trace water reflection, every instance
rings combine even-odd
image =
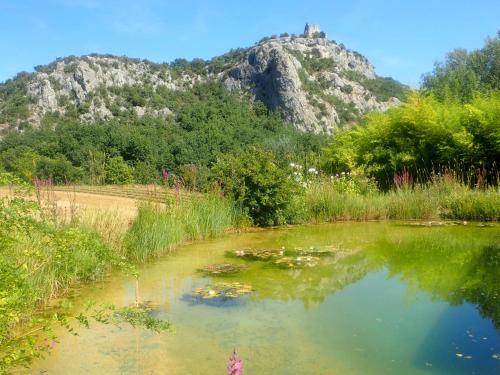
[[[145,266],[141,271],[140,293],[143,300],[154,301],[156,316],[168,318],[174,323],[178,335],[155,335],[137,330],[98,326],[76,338],[63,336],[54,355],[36,364],[30,373],[61,374],[105,373],[110,374],[196,374],[213,375],[223,373],[226,360],[235,346],[243,357],[248,374],[328,374],[359,375],[363,374],[416,375],[424,373],[446,375],[468,373],[486,375],[498,373],[500,364],[493,356],[500,352],[499,316],[500,228],[403,226],[390,223],[345,223],[332,225],[308,226],[237,235],[183,246],[169,257]],[[249,260],[227,255],[239,249],[307,249],[311,247],[336,250],[331,257],[312,262],[310,266],[288,268],[260,260]],[[134,302],[134,280],[126,276],[117,275],[99,289],[94,286],[75,301],[77,305],[89,299],[126,305]],[[192,292],[207,285],[235,282],[252,287],[252,294],[220,303],[216,298],[193,304]],[[198,270],[208,265],[226,263],[249,265],[243,271],[227,276],[210,276]]]

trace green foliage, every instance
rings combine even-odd
[[[31,101],[27,94],[27,82],[32,76],[31,74],[22,72],[12,79],[0,84],[0,124],[3,123],[17,125],[19,121],[26,120],[29,116],[29,105]]]
[[[476,92],[486,93],[492,90],[500,90],[500,33],[493,38],[487,39],[484,47],[469,53],[465,50],[461,49],[457,49],[448,54],[444,63],[435,63],[434,72],[424,75],[422,85],[423,90],[436,96],[439,100],[444,101],[452,99],[457,100],[463,103],[467,103],[472,101]]]
[[[236,204],[241,206],[254,223],[259,226],[280,225],[289,221],[288,212],[293,196],[300,194],[300,189],[295,180],[290,177],[291,173],[288,169],[277,165],[271,152],[251,147],[235,154],[230,154],[222,156],[213,168],[215,177],[219,180],[224,191],[235,200]]]
[[[355,70],[344,70],[341,74],[344,78],[348,79],[348,80],[356,82],[361,83],[366,79],[365,75]]]
[[[391,98],[394,97],[402,101],[406,100],[410,88],[404,85],[390,77],[377,77],[374,79],[366,79],[361,82],[362,86],[366,89],[370,91],[378,100],[383,102],[387,101]]]
[[[126,256],[134,261],[143,262],[151,258],[160,256],[184,240],[191,240],[217,236],[237,223],[238,217],[232,202],[217,195],[209,195],[176,204],[172,204],[164,206],[148,204],[141,205],[137,216],[125,239]]]
[[[315,97],[316,96],[334,107],[339,117],[339,125],[343,125],[347,123],[351,122],[360,118],[360,113],[352,102],[348,103],[344,102],[341,98],[327,94],[323,90],[322,83],[318,81],[310,79],[304,70],[300,70],[299,75],[303,88],[309,93],[308,98],[311,104],[320,109],[322,116],[326,110],[324,103],[319,102]]]
[[[13,197],[0,199],[0,374],[4,374],[15,368],[29,365],[33,359],[49,353],[56,341],[52,328],[54,324],[61,325],[71,333],[76,334],[66,310],[60,309],[54,315],[43,309],[49,301],[62,296],[72,287],[80,283],[93,281],[100,278],[112,268],[132,269],[126,260],[117,254],[118,249],[110,248],[94,230],[81,227],[61,225],[43,218],[47,216],[36,203],[17,194]],[[158,332],[170,329],[170,323],[153,317],[144,309],[106,305],[88,309],[75,318],[81,324],[88,327],[90,319],[105,324],[117,324],[126,323],[133,326],[142,327]],[[0,184],[19,184],[25,186],[18,178],[6,173],[0,173]],[[63,307],[69,304],[64,302]]]
[[[335,68],[336,64],[334,60],[330,58],[323,58],[315,56],[306,56],[301,52],[297,50],[292,49],[288,49],[288,52],[292,54],[300,63],[303,69],[304,69],[309,73],[307,74],[312,74],[325,71],[331,71]]]
[[[241,48],[231,49],[229,52],[217,57],[215,57],[209,62],[208,66],[208,70],[210,73],[217,74],[231,67],[242,60],[245,56],[249,49]]]
[[[344,70],[341,75],[345,78],[351,81],[357,82],[361,85],[380,101],[384,102],[393,97],[397,98],[402,101],[406,99],[409,91],[409,87],[389,77],[380,77],[378,76],[373,79],[369,79],[358,71],[352,70]],[[352,90],[346,89],[348,90],[343,92],[349,92]]]
[[[358,194],[365,195],[373,194],[378,192],[377,186],[374,180],[366,177],[367,176],[352,174],[343,172],[334,176],[330,176],[330,180],[331,188],[336,191],[340,193]]]
[[[130,184],[134,182],[133,173],[133,169],[125,162],[121,156],[117,156],[109,159],[105,166],[105,183],[110,184],[117,184],[121,185],[126,184]]]
[[[270,147],[290,145],[290,149],[281,151],[288,155],[298,153],[305,154],[311,152],[308,141],[310,137],[285,124],[278,114],[270,111],[260,102],[252,102],[246,97],[241,97],[236,93],[230,93],[220,84],[200,84],[187,91],[174,91],[161,87],[147,85],[135,86],[125,86],[117,90],[109,89],[116,98],[116,119],[83,125],[77,117],[48,115],[44,118],[42,128],[8,133],[0,142],[0,167],[17,175],[28,181],[36,176],[36,161],[45,158],[56,159],[64,157],[81,172],[81,180],[93,184],[130,182],[128,171],[125,179],[106,174],[106,168],[110,168],[109,163],[120,165],[124,171],[131,169],[134,180],[142,183],[155,182],[163,169],[179,174],[184,174],[183,165],[193,165],[206,170],[216,161],[218,156],[251,145]],[[134,105],[146,105],[156,109],[169,108],[177,115],[164,118],[146,116],[138,118],[134,110]],[[110,160],[116,157],[122,157],[128,167]]]
[[[497,189],[491,188],[484,190],[473,190],[450,178],[435,178],[429,183],[416,185],[412,187],[394,189],[384,193],[376,189],[372,181],[363,177],[343,176],[337,176],[328,181],[323,181],[310,185],[306,190],[303,220],[308,221],[365,220],[423,220],[438,220],[442,218],[464,220],[499,221],[499,193]]]
[[[415,94],[410,97],[407,103],[383,113],[375,113],[367,115],[367,123],[336,134],[324,154],[323,167],[331,173],[336,173],[359,170],[375,178],[384,189],[391,185],[395,174],[407,169],[414,179],[422,181],[428,180],[433,171],[441,171],[451,168],[461,172],[463,178],[473,182],[480,170],[488,182],[496,182],[496,161],[500,159],[500,92],[495,92],[488,96],[477,96],[471,104],[463,105],[453,102],[442,103],[424,95]]]
[[[6,172],[10,172],[26,182],[31,182],[36,175],[36,169],[38,160],[42,157],[29,147],[23,145],[7,148],[0,153],[0,164]]]
[[[78,168],[74,167],[64,156],[56,156],[55,159],[44,157],[37,161],[36,166],[36,177],[44,179],[50,179],[56,184],[61,184],[72,183],[80,180],[82,176],[82,171]]]
[[[5,199],[0,200],[0,277],[1,281],[0,286],[0,374],[13,366],[26,365],[35,356],[43,354],[46,348],[36,344],[34,333],[47,332],[51,319],[35,316],[35,311],[50,299],[60,295],[77,282],[94,280],[113,264],[111,252],[95,234],[73,228],[60,228],[49,222],[36,219],[39,208],[32,202],[21,198]],[[20,335],[13,328],[22,322],[23,330]]]
[[[486,221],[500,221],[500,191],[497,189],[491,188],[484,191],[480,191],[474,190],[468,191],[462,194],[453,194],[447,199],[443,205],[443,216],[447,218],[453,218],[463,220]]]

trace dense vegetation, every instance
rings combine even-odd
[[[431,93],[441,101],[445,101],[451,99],[456,99],[463,103],[471,102],[477,92],[483,93],[487,93],[493,90],[500,90],[500,31],[496,37],[488,39],[484,47],[469,53],[463,49],[457,49],[448,54],[444,63],[436,63],[434,71],[424,76],[423,81],[423,88],[425,92]]]
[[[458,50],[450,54],[445,64],[437,64],[434,72],[423,76],[423,90],[410,96],[404,104],[385,113],[374,113],[367,115],[365,120],[352,128],[337,133],[323,155],[323,168],[331,173],[353,171],[374,177],[382,188],[386,189],[394,185],[394,176],[404,171],[413,182],[430,180],[434,174],[450,170],[466,183],[481,186],[498,183],[498,163],[500,154],[500,40],[498,36],[493,39],[488,39],[484,48],[468,53]]]
[[[29,365],[33,359],[51,351],[58,341],[51,331],[54,323],[60,324],[76,335],[75,326],[89,326],[91,320],[107,324],[118,324],[126,322],[134,326],[142,326],[155,331],[162,331],[169,328],[170,323],[151,317],[145,310],[132,307],[116,307],[111,305],[91,307],[84,313],[74,316],[64,309],[60,309],[53,315],[48,312],[42,313],[41,309],[49,307],[50,301],[62,296],[72,287],[80,283],[94,281],[100,278],[112,268],[119,268],[134,272],[131,265],[123,255],[121,245],[113,246],[100,235],[96,225],[89,226],[75,220],[67,220],[48,203],[29,199],[32,188],[13,176],[5,173],[0,173],[0,185],[9,184],[17,189],[13,196],[0,199],[0,374],[4,374],[16,367]],[[66,304],[67,310],[71,306]]]
[[[82,125],[76,116],[46,116],[42,128],[8,133],[0,143],[0,168],[15,174],[26,181],[30,181],[35,177],[45,178],[52,176],[55,183],[78,182],[97,184],[159,182],[162,170],[174,171],[182,179],[193,180],[193,174],[203,176],[220,155],[232,152],[248,145],[259,145],[273,151],[283,162],[312,154],[318,154],[325,141],[319,136],[302,134],[284,123],[278,114],[269,112],[264,105],[228,92],[220,84],[201,84],[189,91],[177,92],[161,88],[154,89],[144,86],[125,87],[116,92],[120,96],[118,105],[131,110],[116,111],[114,120]],[[138,118],[131,108],[147,102],[154,108],[168,107],[176,114],[166,119],[148,116]]]
[[[130,86],[113,92],[117,97],[113,120],[82,125],[76,111],[46,116],[41,128],[7,133],[0,143],[0,170],[0,185],[9,184],[26,187],[35,179],[49,179],[50,183],[80,182],[94,184],[121,184],[158,182],[210,193],[162,206],[147,204],[140,206],[135,221],[120,226],[110,222],[110,217],[61,221],[59,213],[18,195],[0,201],[0,374],[16,366],[28,364],[33,357],[50,350],[53,340],[47,329],[54,320],[67,326],[67,319],[57,315],[50,319],[38,313],[50,300],[63,294],[75,284],[95,280],[112,268],[134,269],[129,262],[142,262],[159,255],[182,241],[217,236],[231,228],[252,224],[262,226],[322,221],[388,219],[446,219],[500,221],[500,200],[497,163],[500,158],[500,101],[497,38],[488,40],[484,49],[468,54],[457,54],[424,78],[423,91],[411,94],[403,104],[384,113],[373,113],[352,127],[338,131],[326,146],[324,137],[300,133],[285,124],[277,114],[268,111],[263,104],[228,92],[219,84],[202,84],[182,93],[149,86]],[[25,97],[17,94],[16,80],[1,86],[0,95],[3,119],[19,119],[27,105]],[[169,327],[133,309],[93,313],[97,321],[123,320],[157,330]],[[132,108],[146,104],[152,108],[169,107],[176,115],[138,117]],[[382,96],[395,89],[391,81],[371,83]],[[239,57],[240,50],[218,61],[224,65]],[[324,61],[307,65],[311,71],[323,68]],[[176,61],[172,68],[187,69],[184,61]],[[204,69],[202,63],[189,65],[189,69]],[[321,81],[308,87],[319,92]],[[79,316],[81,324],[88,324],[87,317]]]
[[[462,178],[472,183],[496,183],[497,175],[497,162],[500,158],[500,92],[495,92],[488,96],[477,95],[470,104],[463,105],[455,101],[439,102],[433,97],[420,94],[415,94],[409,98],[408,102],[385,113],[374,113],[367,116],[365,123],[337,133],[332,142],[323,155],[323,168],[331,173],[350,172],[364,173],[376,179],[385,190],[394,184],[394,176],[406,170],[412,180],[424,182],[430,179],[434,173],[442,173],[448,170],[453,170]]]

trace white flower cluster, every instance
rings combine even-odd
[[[332,180],[336,178],[347,176],[350,176],[351,174],[350,172],[342,172],[339,174],[331,175],[330,178]],[[354,174],[354,173],[352,174],[353,176]]]
[[[312,167],[308,169],[308,173],[309,173],[313,174],[318,175],[318,172],[316,168]]]

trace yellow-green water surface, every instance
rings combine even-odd
[[[228,358],[234,347],[243,359],[246,375],[310,375],[315,374],[364,375],[461,374],[492,375],[500,373],[500,228],[472,224],[442,227],[425,227],[395,223],[341,223],[325,225],[305,226],[231,235],[218,239],[181,246],[172,254],[141,268],[140,297],[160,305],[153,313],[158,317],[168,319],[174,324],[176,333],[157,334],[125,326],[121,328],[96,324],[76,337],[60,332],[61,337],[51,356],[34,364],[29,374],[183,374],[223,375]],[[269,262],[227,256],[227,252],[245,249],[283,249],[329,249],[335,253],[328,261],[310,267],[278,268]],[[134,302],[135,282],[131,276],[116,274],[105,282],[87,287],[74,301],[76,310],[88,300],[128,305]],[[253,286],[254,293],[235,299],[199,299],[192,296],[194,288],[221,281],[239,282]],[[209,277],[197,271],[200,267],[221,262],[245,264],[249,269],[229,277]]]

